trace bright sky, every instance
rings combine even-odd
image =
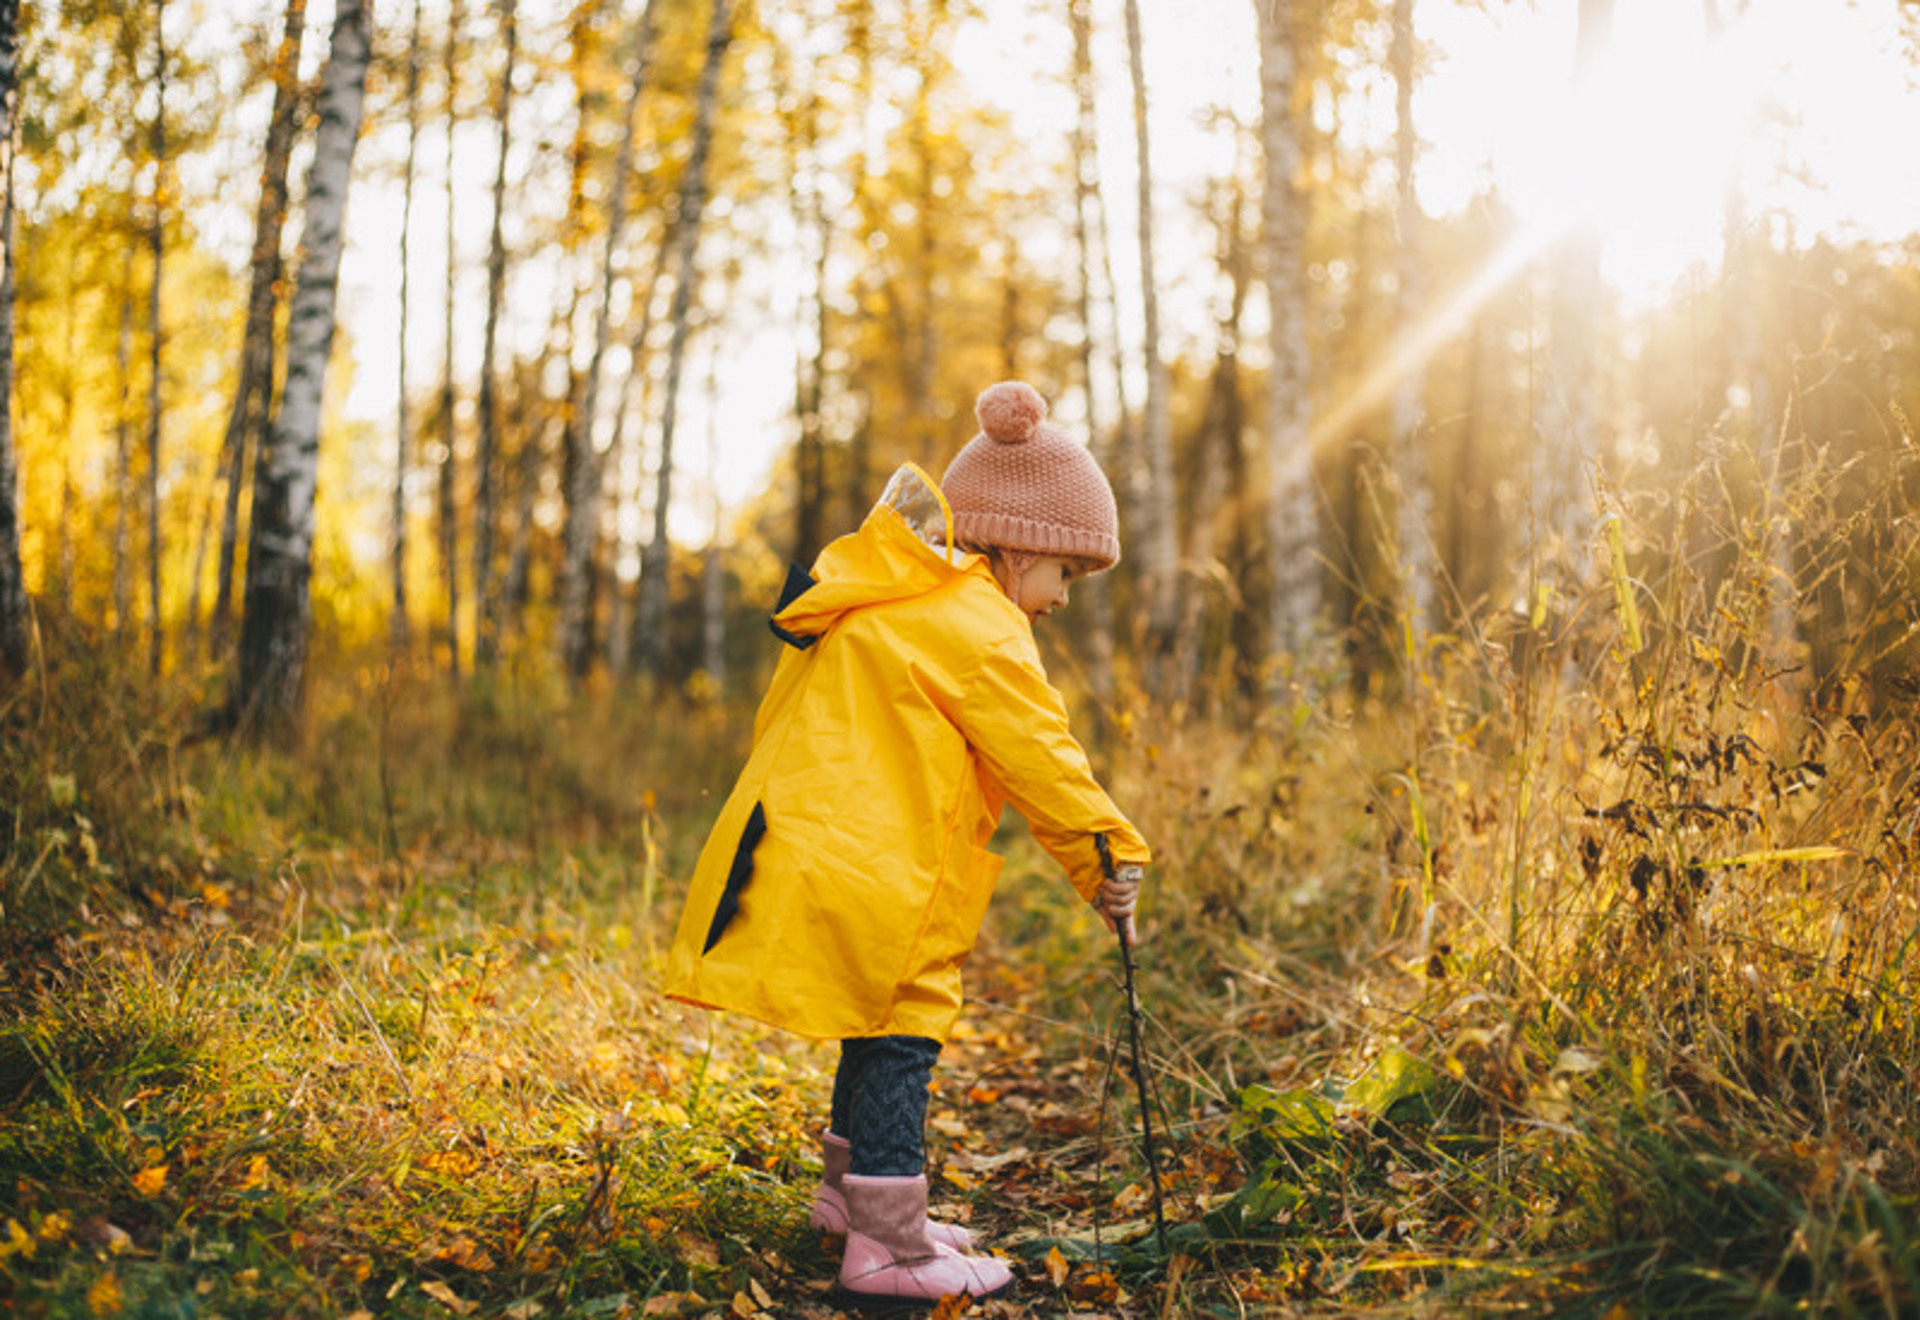
[[[1710,48],[1700,5],[1679,0],[1615,0],[1614,48],[1587,95],[1571,95],[1575,4],[1417,2],[1416,27],[1429,52],[1414,110],[1424,144],[1416,179],[1429,214],[1455,212],[1491,181],[1537,232],[1587,217],[1603,227],[1605,270],[1633,298],[1654,299],[1693,263],[1718,259],[1726,181],[1735,180],[1753,212],[1778,216],[1802,242],[1817,232],[1890,239],[1920,227],[1920,89],[1914,61],[1902,45],[1900,0],[1815,3],[1804,0],[1718,0],[1731,30]],[[1205,340],[1210,322],[1210,237],[1193,218],[1192,202],[1204,180],[1229,168],[1233,144],[1202,118],[1223,100],[1247,123],[1257,115],[1259,90],[1254,0],[1142,1],[1165,321],[1170,349]],[[716,434],[728,457],[717,477],[723,500],[735,505],[764,487],[773,453],[790,441],[794,328],[775,298],[756,308],[726,324],[717,419],[710,415],[701,362],[691,363],[682,409],[685,510],[676,509],[675,534],[696,542],[706,534],[705,436]],[[955,51],[961,74],[983,100],[1005,107],[1032,151],[1066,153],[1073,105],[1054,71],[1066,68],[1069,50],[1062,5],[1003,3],[965,34]],[[354,412],[391,418],[395,385],[392,354],[376,351],[396,317],[398,188],[391,180],[368,180],[353,196],[342,306],[365,351],[355,365]],[[1103,171],[1119,276],[1137,287],[1131,94],[1118,2],[1096,4]],[[439,185],[427,180],[416,200],[414,245],[430,269],[416,274],[413,293],[422,309],[409,344],[422,373],[439,363]],[[1349,130],[1384,140],[1393,130],[1392,91],[1381,72],[1344,116]],[[463,255],[476,272],[485,249],[485,204],[459,215]],[[463,324],[462,356],[477,358],[478,307]],[[438,144],[429,144],[423,170],[437,170]]]

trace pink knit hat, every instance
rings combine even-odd
[[[991,385],[976,401],[976,414],[982,429],[953,459],[942,478],[942,490],[953,513],[955,538],[964,544],[1090,561],[1098,569],[1110,568],[1120,557],[1116,504],[1111,488],[1091,453],[1045,420],[1048,405],[1032,387],[1016,380]]]

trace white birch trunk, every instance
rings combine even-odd
[[[1400,362],[1391,405],[1391,431],[1399,493],[1396,536],[1407,623],[1416,646],[1429,627],[1433,608],[1436,570],[1433,552],[1434,499],[1422,434],[1424,362]],[[1423,288],[1421,217],[1415,185],[1417,135],[1412,106],[1415,83],[1414,0],[1393,0],[1390,60],[1396,95],[1396,135],[1397,228],[1395,310],[1398,333],[1407,334],[1421,311]]]
[[[148,303],[149,331],[149,389],[146,485],[148,529],[148,595],[149,601],[148,664],[150,675],[159,676],[162,663],[162,561],[164,548],[160,507],[160,490],[164,329],[162,322],[162,292],[167,155],[165,112],[168,68],[164,29],[165,2],[157,0],[155,11],[156,101],[152,128],[153,164],[153,194],[149,241],[152,269]]]
[[[560,624],[563,664],[575,679],[585,677],[592,662],[592,573],[594,552],[600,540],[601,460],[594,441],[603,358],[610,338],[616,260],[624,241],[639,108],[651,54],[654,8],[649,0],[639,19],[624,124],[610,188],[610,216],[600,274],[593,340],[583,382],[581,407],[570,422],[568,441],[572,455],[570,499],[565,529]]]
[[[256,218],[247,318],[242,342],[240,372],[223,448],[224,502],[211,633],[213,656],[223,656],[231,644],[234,619],[233,604],[242,499],[249,459],[262,446],[271,411],[276,352],[275,322],[283,273],[282,238],[288,203],[288,176],[292,150],[298,127],[300,51],[304,42],[306,0],[288,0],[282,40],[276,53],[273,74],[275,90],[269,122]]]
[[[422,48],[422,0],[414,0],[405,81],[405,101],[408,137],[404,164],[399,246],[398,322],[396,340],[397,397],[396,406],[395,464],[390,509],[390,572],[391,578],[390,645],[396,657],[405,653],[409,638],[406,580],[407,530],[405,486],[414,451],[408,393],[407,342],[410,317],[410,228],[420,124],[419,98]]]
[[[487,267],[487,286],[478,405],[478,434],[475,458],[476,482],[474,537],[472,547],[476,605],[475,665],[489,665],[497,658],[502,624],[498,582],[493,566],[500,439],[497,351],[499,319],[505,290],[506,258],[503,217],[511,138],[510,129],[518,28],[515,0],[501,0],[500,19],[505,49],[496,107],[498,139]]]
[[[457,466],[457,400],[455,346],[455,326],[457,271],[456,217],[457,207],[457,176],[455,158],[458,117],[460,35],[464,13],[460,0],[452,0],[449,6],[444,62],[446,104],[445,171],[447,196],[444,241],[446,264],[442,377],[440,407],[444,449],[439,466],[437,486],[440,565],[446,598],[446,631],[450,676],[457,681],[462,673],[460,566],[458,539]]]
[[[667,522],[670,503],[677,397],[690,325],[702,215],[707,193],[706,174],[718,97],[719,76],[732,35],[729,0],[714,0],[704,63],[698,88],[690,154],[680,188],[678,248],[670,324],[670,340],[665,382],[652,537],[642,565],[639,618],[640,670],[650,677],[658,677],[665,657],[670,558]]]
[[[336,295],[352,160],[361,125],[371,41],[371,16],[364,0],[340,0],[318,104],[318,123],[307,191],[305,229],[287,335],[287,374],[280,409],[260,458],[249,548],[239,672],[231,712],[251,729],[272,734],[290,732],[299,722],[311,618],[310,583],[321,408],[336,319]]]
[[[17,476],[11,429],[14,318],[13,217],[13,165],[18,103],[19,0],[0,0],[0,673],[19,674],[25,669],[29,658],[31,627],[20,553]]]
[[[1076,98],[1076,118],[1071,138],[1075,185],[1075,238],[1077,257],[1077,311],[1081,325],[1080,364],[1090,448],[1110,476],[1117,473],[1111,445],[1102,442],[1106,432],[1096,384],[1093,297],[1095,255],[1093,226],[1098,200],[1097,110],[1091,48],[1093,27],[1089,0],[1066,0],[1073,45],[1071,76]],[[1091,578],[1084,591],[1090,622],[1089,684],[1103,722],[1110,720],[1115,692],[1112,588],[1109,574]]]
[[[1585,474],[1597,455],[1597,375],[1595,322],[1598,314],[1601,235],[1590,223],[1578,223],[1559,244],[1551,277],[1548,382],[1539,407],[1540,434],[1533,492],[1533,536],[1528,559],[1546,587],[1575,589],[1589,572],[1583,544],[1590,525]],[[1580,0],[1574,74],[1576,89],[1585,85],[1612,26],[1612,0]]]
[[[1179,625],[1179,568],[1168,373],[1161,346],[1152,216],[1152,187],[1147,100],[1138,0],[1126,0],[1125,10],[1134,113],[1137,165],[1138,239],[1143,306],[1143,354],[1146,373],[1145,422],[1143,436],[1146,481],[1141,510],[1145,522],[1141,571],[1147,606],[1147,676],[1149,691],[1163,697],[1172,696],[1174,651]]]
[[[1300,75],[1294,12],[1290,5],[1256,0],[1261,42],[1262,119],[1261,132],[1265,164],[1263,241],[1270,324],[1270,354],[1266,406],[1268,434],[1268,553],[1274,587],[1269,643],[1270,654],[1297,654],[1308,641],[1322,609],[1309,390],[1306,293],[1302,269],[1307,221],[1306,200],[1300,185],[1304,151],[1294,105]]]

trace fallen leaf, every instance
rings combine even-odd
[[[1069,1288],[1069,1295],[1076,1301],[1109,1306],[1117,1301],[1120,1289],[1117,1279],[1110,1273],[1103,1271],[1094,1271],[1076,1278]]]
[[[95,1281],[87,1292],[87,1304],[95,1316],[117,1314],[123,1307],[123,1296],[117,1277],[109,1271]]]
[[[168,1170],[168,1166],[163,1163],[150,1166],[133,1176],[133,1186],[142,1197],[151,1198],[159,1194],[166,1184]]]
[[[743,1291],[735,1292],[730,1307],[729,1314],[738,1317],[742,1320],[747,1320],[758,1313],[760,1308],[754,1300]]]
[[[681,1258],[687,1265],[708,1269],[717,1269],[720,1263],[718,1248],[714,1243],[690,1234],[680,1236],[677,1243]]]
[[[461,1298],[447,1285],[438,1281],[430,1281],[420,1285],[423,1292],[459,1314],[464,1316],[476,1309],[476,1304]]]
[[[748,1282],[748,1291],[758,1306],[763,1309],[771,1308],[774,1304],[773,1298],[763,1286],[757,1280],[750,1278]]]
[[[970,1295],[963,1292],[943,1296],[935,1306],[928,1320],[958,1320],[970,1311],[973,1300]]]
[[[1069,1263],[1057,1245],[1056,1246],[1050,1249],[1045,1259],[1045,1266],[1049,1277],[1056,1289],[1064,1285],[1070,1272]]]

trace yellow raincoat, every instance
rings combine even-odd
[[[667,968],[666,991],[677,1000],[738,1012],[805,1036],[826,1039],[902,1034],[946,1040],[962,1004],[961,967],[974,944],[1002,862],[986,849],[1005,801],[1016,807],[1083,896],[1091,898],[1103,880],[1095,839],[1104,832],[1116,863],[1149,861],[1144,841],[1096,782],[1036,651],[1030,622],[998,586],[985,559],[953,550],[950,514],[932,480],[912,466],[902,469],[860,529],[822,551],[809,584],[774,615],[774,631],[789,643],[756,718],[752,752],[698,860]]]

